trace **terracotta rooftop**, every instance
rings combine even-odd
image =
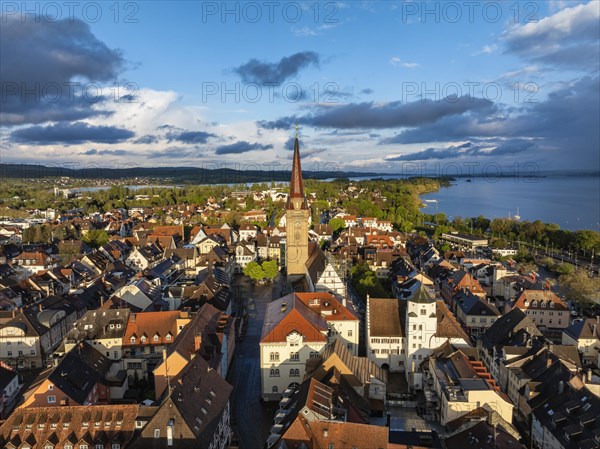
[[[175,338],[179,332],[178,325],[178,320],[188,318],[186,312],[174,311],[162,311],[158,312],[130,313],[123,339],[123,347],[139,346],[162,345],[168,345],[174,342]],[[132,337],[136,340],[132,343]],[[145,337],[145,341],[142,341],[142,337]],[[156,341],[155,336],[158,338]]]
[[[292,293],[269,303],[266,311],[261,338],[261,342],[285,342],[287,335],[293,331],[296,331],[304,336],[305,341],[311,341],[326,342],[327,338],[326,333],[328,328],[326,320],[322,315],[312,309],[297,297],[295,293]]]
[[[97,444],[102,444],[106,447],[112,447],[112,443],[117,443],[124,449],[131,439],[135,429],[135,420],[139,405],[112,405],[108,406],[85,406],[39,407],[15,410],[0,428],[0,446],[7,449],[22,448],[25,441],[33,448],[42,448],[48,445],[61,449],[66,443],[78,448],[80,443],[93,447]]]

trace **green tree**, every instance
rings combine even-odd
[[[569,299],[579,302],[581,305],[586,306],[594,303],[596,304],[600,303],[600,277],[590,277],[587,271],[583,269],[576,269],[572,273],[561,275],[559,279],[560,285],[564,287]]]
[[[246,265],[243,271],[245,275],[249,276],[253,281],[261,280],[265,278],[265,273],[262,267],[256,261],[252,261]]]
[[[595,250],[596,253],[600,253],[600,233],[595,231],[589,230],[581,230],[576,232],[576,236],[575,239],[577,247],[582,250],[589,251]]]
[[[91,230],[84,236],[83,236],[82,240],[93,248],[97,248],[105,244],[109,241],[109,236],[107,232],[103,230]]]
[[[335,233],[343,229],[345,229],[346,225],[344,219],[340,218],[333,218],[329,221],[329,225]]]
[[[277,275],[278,273],[278,268],[277,261],[275,260],[267,260],[262,263],[263,276],[272,281]]]

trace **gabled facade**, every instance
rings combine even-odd
[[[267,401],[278,400],[287,388],[301,383],[305,372],[305,364],[307,360],[317,356],[329,340],[327,319],[312,308],[292,294],[268,304],[263,326],[260,344],[260,361],[262,398]]]
[[[414,389],[422,389],[422,374],[420,370],[420,363],[426,359],[433,350],[448,342],[461,347],[470,345],[470,340],[456,319],[441,300],[437,300],[425,286],[421,286],[408,300],[380,298],[367,298],[367,314],[366,318],[367,338],[367,357],[378,365],[387,370],[404,372],[410,387]]]

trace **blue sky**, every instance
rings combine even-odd
[[[200,166],[223,164],[233,167],[249,163],[277,166],[290,164],[290,141],[295,123],[300,124],[305,167],[336,166],[343,170],[397,173],[419,166],[431,171],[450,163],[482,168],[493,163],[505,168],[518,164],[546,169],[599,168],[599,34],[600,2],[559,1],[545,2],[228,2],[156,2],[94,3],[92,8],[75,7],[73,15],[65,3],[30,3],[25,12],[21,2],[3,2],[0,35],[2,102],[0,112],[1,161],[6,162],[76,163],[81,165]]]

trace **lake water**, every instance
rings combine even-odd
[[[498,178],[494,180],[482,178],[473,178],[471,183],[462,178],[454,181],[452,186],[444,188],[437,192],[422,195],[421,200],[437,200],[437,211],[445,213],[450,220],[456,216],[471,217],[482,215],[491,219],[516,215],[518,207],[521,220],[540,221],[548,223],[558,223],[561,228],[570,230],[589,229],[600,231],[600,177],[585,176],[577,177],[548,177],[543,178],[518,179],[510,178]],[[428,202],[423,211],[429,213],[436,213],[436,203]]]

